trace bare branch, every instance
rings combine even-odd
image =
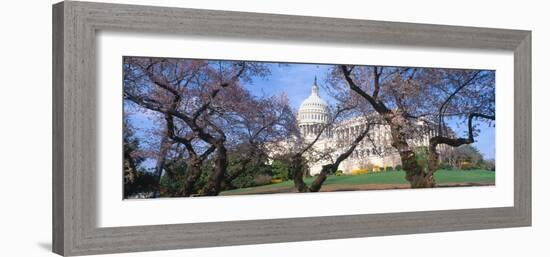
[[[473,119],[478,117],[490,120],[495,120],[495,115],[487,115],[479,113],[471,113],[468,117],[468,138],[451,138],[438,135],[430,139],[430,148],[433,148],[435,151],[435,147],[440,144],[444,144],[455,147],[466,144],[470,144],[475,142],[474,137]]]
[[[348,85],[350,88],[352,90],[361,96],[365,99],[372,105],[375,110],[381,114],[389,113],[390,111],[383,103],[378,101],[372,96],[367,93],[363,90],[356,84],[351,76],[351,71],[344,65],[340,65],[340,68]]]
[[[320,130],[317,134],[315,138],[310,142],[300,151],[295,155],[302,155],[306,152],[312,147],[313,147],[327,128],[330,126],[332,126],[339,116],[345,112],[352,109],[352,107],[341,107],[343,108],[338,108],[331,120],[331,122],[329,122],[323,125]]]
[[[439,115],[438,134],[442,136],[443,116],[443,112],[445,109],[447,105],[453,98],[458,93],[475,79],[480,72],[481,71],[477,71],[466,81],[462,84],[454,91],[448,96],[439,108]]]

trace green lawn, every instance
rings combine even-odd
[[[323,185],[327,190],[332,191],[361,190],[361,188],[367,190],[371,186],[375,189],[387,189],[407,186],[408,184],[404,177],[405,175],[404,171],[390,171],[386,172],[356,175],[329,176]],[[483,170],[440,170],[435,173],[436,182],[440,185],[486,185],[494,184],[495,178],[495,172]],[[294,188],[293,181],[287,181],[279,183],[261,186],[225,191],[221,195],[242,194],[255,194],[285,192],[292,192]],[[314,177],[304,179],[308,185],[316,178]],[[384,185],[388,185],[388,188],[384,188]]]

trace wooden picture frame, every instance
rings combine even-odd
[[[466,230],[531,226],[531,31],[372,21],[205,10],[66,1],[53,5],[53,252],[66,256],[188,248],[299,241]],[[514,207],[509,207],[375,214],[219,222],[100,228],[96,224],[96,115],[96,48],[95,37],[98,30],[164,33],[273,40],[293,40],[307,42],[342,42],[360,45],[369,44],[514,51]]]

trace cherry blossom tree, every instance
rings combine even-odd
[[[235,178],[240,174],[228,174],[228,151],[235,147],[238,142],[246,142],[251,152],[258,153],[266,142],[284,135],[284,123],[288,121],[288,102],[284,96],[267,98],[254,96],[243,86],[242,82],[249,82],[252,77],[265,77],[270,71],[262,64],[253,62],[231,61],[216,61],[177,59],[126,57],[124,61],[124,100],[144,110],[151,111],[162,117],[160,129],[161,141],[158,153],[156,172],[159,176],[159,160],[164,160],[175,144],[185,150],[178,158],[185,158],[188,169],[181,189],[177,194],[181,196],[198,195],[218,195],[224,184]],[[203,175],[202,164],[207,159],[213,162],[213,169],[200,189],[195,188],[196,181]]]
[[[362,99],[372,111],[376,112],[390,128],[392,140],[392,145],[400,155],[403,169],[406,173],[406,178],[413,188],[430,187],[435,187],[435,180],[433,176],[439,164],[438,145],[446,145],[454,147],[475,142],[475,137],[477,133],[475,122],[486,122],[490,124],[495,118],[494,92],[495,88],[494,71],[426,68],[339,65],[332,69],[330,79],[330,86],[340,90],[346,87],[351,94]],[[418,123],[422,123],[436,128],[436,134],[430,136],[429,143],[428,165],[421,166],[410,142],[424,133]],[[466,124],[467,130],[465,136],[460,137],[448,132],[446,121],[450,119],[461,121]]]

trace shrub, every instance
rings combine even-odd
[[[453,169],[453,168],[449,163],[445,162],[444,163],[440,163],[438,169],[443,170]]]
[[[184,178],[186,174],[187,170],[187,166],[183,160],[177,160],[179,161],[172,162],[165,165],[164,168],[165,171],[160,181],[160,192],[161,196],[175,196],[181,189],[183,185]]]
[[[254,185],[257,186],[266,185],[271,183],[272,179],[272,177],[268,175],[264,175],[262,174],[260,175],[256,175],[254,178]]]
[[[365,168],[363,169],[355,169],[351,171],[351,174],[354,175],[366,174],[369,173],[369,170]]]
[[[335,176],[342,176],[343,175],[343,171],[342,170],[338,170],[335,172]]]
[[[365,168],[366,169],[370,170],[368,171],[373,171],[373,170],[375,166],[376,165],[374,165],[370,163],[368,163]]]
[[[289,176],[288,175],[289,164],[288,162],[284,160],[279,160],[277,159],[273,161],[271,165],[273,178],[278,179],[280,179],[284,181],[288,180]]]
[[[473,165],[468,161],[463,161],[459,163],[460,167],[460,169],[467,170],[475,168],[474,165]]]
[[[421,166],[423,169],[427,167],[428,163],[428,148],[424,146],[419,146],[421,147],[416,147],[414,150],[416,156],[416,160],[419,166]]]
[[[396,171],[401,171],[402,170],[402,166],[401,165],[397,165],[395,168]]]
[[[231,181],[232,186],[233,186],[236,188],[242,188],[251,187],[256,185],[255,178],[255,176],[249,172],[245,172],[237,177]]]
[[[385,169],[385,171],[392,171],[395,169],[391,166],[386,166]]]
[[[141,195],[149,195],[154,192],[157,183],[156,178],[151,172],[141,171],[137,171],[135,179],[132,182],[128,181],[124,184],[124,193],[125,197],[131,198],[132,196]]]
[[[284,181],[280,178],[272,178],[271,181],[271,183],[280,183]]]
[[[483,161],[483,163],[482,168],[486,170],[495,171],[495,163],[493,159],[491,159]]]

